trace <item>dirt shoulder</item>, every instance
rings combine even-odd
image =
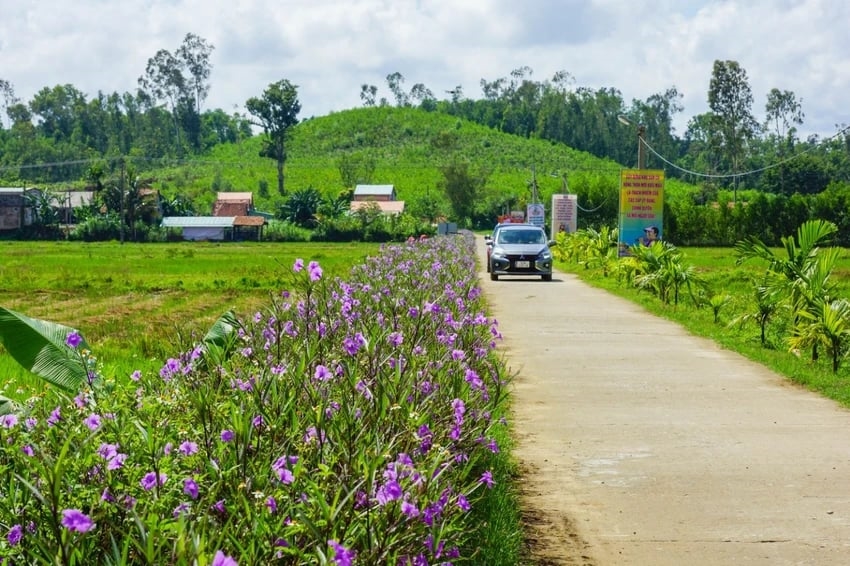
[[[731,564],[846,564],[850,538],[850,413],[835,403],[798,388],[760,366],[696,337],[624,300],[584,284],[573,276],[557,273],[553,282],[505,278],[493,283],[482,273],[482,286],[504,338],[500,347],[516,375],[513,386],[513,414],[528,539],[536,564],[629,565]]]

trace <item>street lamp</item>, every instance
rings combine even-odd
[[[637,127],[638,149],[638,169],[646,169],[646,156],[644,139],[645,133],[645,125],[640,123]],[[634,124],[623,115],[618,115],[617,119],[621,123],[627,126],[634,126]]]

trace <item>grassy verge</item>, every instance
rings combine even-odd
[[[754,324],[729,324],[738,316],[755,311],[754,282],[764,274],[765,264],[753,260],[737,266],[734,250],[727,248],[682,248],[687,263],[694,266],[712,294],[727,296],[729,301],[719,310],[717,320],[710,307],[696,308],[689,297],[684,296],[678,304],[665,304],[656,297],[612,276],[606,277],[598,270],[559,261],[556,268],[576,275],[587,283],[639,304],[650,312],[679,324],[693,334],[713,340],[721,346],[763,365],[794,382],[850,407],[850,368],[843,366],[838,373],[833,373],[828,358],[824,356],[814,363],[807,353],[792,353],[784,340],[792,321],[777,316],[768,326],[766,344],[761,344],[759,327]],[[834,273],[838,296],[850,296],[850,253],[844,250]]]

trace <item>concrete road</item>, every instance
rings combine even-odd
[[[524,501],[539,564],[652,565],[850,565],[850,413],[833,402],[795,386],[767,370],[648,313],[633,304],[586,285],[573,276],[555,272],[553,283],[511,277],[490,282],[482,261],[482,287],[504,337],[501,347],[515,373],[513,409],[517,439],[516,454],[524,468]],[[485,256],[479,235],[479,254]]]

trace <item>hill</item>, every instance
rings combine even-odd
[[[566,174],[570,191],[580,194],[580,201],[598,205],[614,196],[612,220],[616,214],[616,191],[621,165],[556,143],[506,134],[450,115],[413,108],[378,107],[353,109],[307,120],[293,128],[287,147],[286,190],[290,193],[313,187],[328,198],[352,187],[343,180],[342,163],[351,170],[357,182],[395,185],[400,199],[410,201],[429,193],[441,196],[442,166],[452,162],[463,162],[486,177],[484,200],[497,207],[522,206],[531,198],[530,183],[535,172],[541,199],[547,203],[552,194],[563,190]],[[256,136],[236,143],[216,146],[206,157],[186,163],[180,167],[150,172],[164,195],[181,193],[197,203],[200,210],[211,207],[215,192],[222,190],[254,191],[257,208],[273,211],[283,200],[276,192],[276,171],[273,159],[259,157],[261,137]]]

